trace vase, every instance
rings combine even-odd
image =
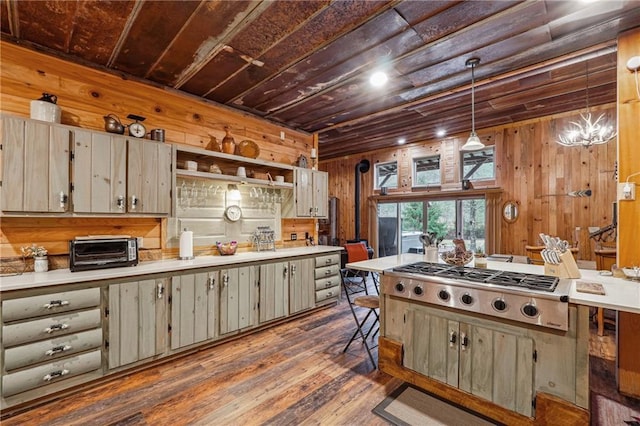
[[[233,137],[231,136],[229,128],[225,128],[226,135],[225,136],[222,140],[222,142],[221,146],[222,152],[229,154],[234,154],[235,152],[235,142]]]
[[[48,270],[48,259],[45,255],[44,257],[34,257],[34,272],[47,272]]]

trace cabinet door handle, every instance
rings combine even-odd
[[[295,276],[296,272],[296,265],[291,265],[291,275],[294,276]]]
[[[60,370],[52,372],[48,374],[43,377],[43,381],[49,382],[53,379],[69,374],[69,370],[65,369],[61,370]]]
[[[131,210],[134,211],[137,209],[139,201],[139,198],[134,195],[132,195],[131,198]]]
[[[68,202],[68,195],[67,195],[62,191],[60,191],[59,196],[59,198],[60,208],[66,210],[66,206]]]
[[[118,209],[120,210],[124,210],[125,206],[125,197],[121,195],[120,194],[117,198],[116,204]]]
[[[225,273],[223,276],[223,286],[226,287],[227,287],[229,282],[229,278],[228,274]]]
[[[461,333],[461,340],[460,345],[461,343],[461,349],[464,351],[468,348],[469,342],[467,337],[465,333]]]
[[[46,351],[45,354],[47,356],[52,356],[56,354],[64,352],[69,350],[73,347],[69,345],[59,345],[61,346],[56,346],[51,349]]]
[[[209,277],[208,280],[208,286],[210,290],[213,290],[215,287],[215,278],[213,277]]]
[[[455,345],[457,339],[457,335],[455,331],[451,331],[450,333],[449,342],[449,346],[452,347]]]
[[[286,277],[288,272],[288,267],[286,266],[284,266],[283,271],[283,276]]]
[[[157,286],[157,299],[162,299],[164,291],[164,286],[162,283],[158,283]]]
[[[53,300],[42,306],[46,309],[49,309],[56,308],[64,306],[69,305],[69,301],[65,300]]]
[[[68,324],[63,323],[61,324],[54,324],[44,329],[44,333],[45,331],[48,335],[49,334],[56,331],[60,331],[68,328],[69,327]]]

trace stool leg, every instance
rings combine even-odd
[[[604,308],[597,308],[597,335],[599,336],[603,336],[604,334]]]

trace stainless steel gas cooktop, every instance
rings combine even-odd
[[[458,266],[425,262],[419,262],[397,267],[392,270],[395,272],[403,272],[423,275],[457,279],[461,279],[474,282],[492,284],[513,287],[517,287],[541,291],[553,292],[559,281],[558,277],[544,275],[530,274],[510,271],[506,271]]]

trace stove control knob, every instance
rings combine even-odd
[[[473,297],[467,293],[466,293],[461,296],[461,300],[463,304],[467,305],[471,305],[474,301]]]
[[[449,293],[445,290],[440,290],[438,293],[438,298],[443,301],[448,301],[450,297]]]
[[[415,286],[413,290],[416,295],[421,296],[424,292],[422,287],[420,286]]]
[[[400,292],[404,292],[405,288],[404,284],[402,282],[398,282],[395,286],[396,291]]]
[[[494,309],[497,311],[501,312],[506,310],[507,306],[506,302],[502,299],[495,299],[492,303]]]
[[[522,311],[525,316],[533,318],[537,316],[538,316],[539,312],[538,308],[534,305],[530,303],[526,303],[522,308]]]

